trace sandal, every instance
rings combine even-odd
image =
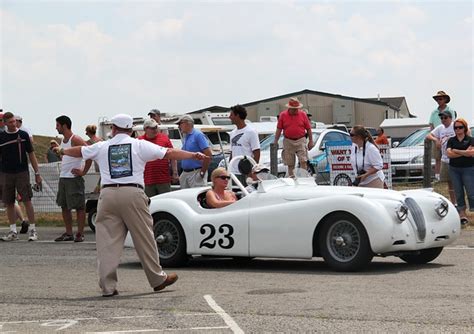
[[[467,217],[462,217],[460,220],[461,225],[463,225],[463,226],[468,224],[469,223],[469,219],[468,221]]]

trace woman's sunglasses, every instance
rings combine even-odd
[[[454,129],[464,129],[464,126],[454,126]]]
[[[232,178],[229,176],[222,175],[220,176],[215,177],[218,178],[222,180],[229,180]]]

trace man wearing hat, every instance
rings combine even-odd
[[[32,131],[27,127],[23,125],[23,121],[22,116],[18,115],[15,115],[17,128],[20,130],[27,132],[30,138],[30,140],[32,144],[34,143]]]
[[[150,197],[171,191],[170,163],[171,163],[173,180],[177,182],[178,181],[177,160],[157,159],[156,160],[147,162],[145,168],[144,174],[145,192],[149,198]],[[138,139],[145,140],[165,148],[174,148],[167,134],[159,133],[157,122],[151,118],[145,121],[143,125],[145,133],[144,135],[138,137]]]
[[[453,115],[453,120],[457,118],[457,114],[456,111],[448,106],[448,104],[450,101],[450,96],[443,91],[438,91],[432,98],[437,102],[438,106],[435,110],[433,110],[430,116],[429,122],[430,130],[432,130],[441,124],[441,120],[438,114],[444,111],[448,111]],[[435,176],[438,181],[440,177],[441,157],[441,152],[434,144],[432,150],[432,155],[435,160]]]
[[[170,135],[169,134],[167,129],[159,129],[160,125],[162,124],[161,121],[161,114],[160,110],[156,109],[151,109],[149,113],[147,115],[151,117],[149,118],[155,120],[158,125],[158,132],[161,133],[165,133],[166,135]]]
[[[182,149],[191,152],[200,152],[210,158],[202,161],[197,161],[190,159],[186,159],[181,161],[182,172],[179,178],[181,189],[206,186],[208,177],[208,169],[212,153],[205,135],[197,129],[194,129],[194,119],[189,115],[182,115],[176,123],[184,136]]]
[[[112,127],[112,139],[88,146],[74,147],[59,150],[60,154],[94,160],[99,164],[101,177],[101,191],[98,206],[96,230],[96,243],[98,262],[99,284],[103,297],[111,297],[117,295],[117,271],[127,231],[131,234],[138,255],[150,285],[154,291],[159,291],[176,282],[178,278],[175,273],[165,274],[160,264],[157,246],[153,233],[153,221],[148,206],[149,200],[144,191],[144,171],[146,163],[157,159],[195,159],[201,161],[209,161],[208,157],[201,153],[196,153],[170,148],[164,148],[144,140],[139,140],[131,137],[133,124],[133,120],[131,116],[124,114],[118,114],[111,119]]]
[[[433,147],[434,145],[441,153],[440,181],[444,182],[448,181],[448,188],[451,201],[454,204],[456,204],[456,200],[453,187],[448,175],[448,171],[449,159],[447,155],[447,143],[448,139],[455,136],[453,125],[453,117],[452,112],[448,110],[440,111],[438,115],[441,121],[441,124],[432,130],[426,137],[434,142]]]
[[[286,106],[288,109],[281,112],[278,119],[277,128],[275,135],[274,144],[277,145],[282,131],[284,136],[283,143],[282,160],[288,167],[288,175],[293,177],[293,173],[296,163],[295,155],[297,157],[301,168],[307,169],[307,152],[314,146],[310,122],[306,113],[302,110],[303,104],[295,97],[291,98]],[[308,145],[307,142],[306,137],[308,137]]]

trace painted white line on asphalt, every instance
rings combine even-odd
[[[444,249],[451,250],[474,250],[474,247],[470,246],[462,245],[458,245],[460,246],[450,247],[444,247]]]
[[[244,332],[237,324],[230,315],[227,314],[214,300],[211,295],[204,295],[204,298],[212,309],[220,316],[233,332],[234,333],[243,334]]]
[[[155,317],[150,315],[151,316],[125,316],[111,317],[111,319],[125,319],[142,318],[148,318]]]
[[[132,333],[153,332],[164,332],[179,331],[200,330],[212,330],[223,329],[227,329],[230,327],[226,326],[217,326],[215,327],[200,327],[182,328],[178,328],[156,329],[145,329],[129,330],[117,331],[95,332],[86,332],[86,334],[109,334],[128,333]]]

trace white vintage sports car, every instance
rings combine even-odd
[[[154,219],[154,233],[159,248],[160,260],[165,267],[184,265],[192,255],[219,256],[245,258],[261,257],[310,259],[321,255],[330,267],[338,271],[353,271],[365,268],[374,256],[398,256],[407,263],[420,264],[429,262],[438,257],[444,247],[454,241],[460,234],[460,218],[454,206],[440,194],[427,190],[396,191],[353,187],[319,186],[309,177],[270,179],[258,181],[258,190],[249,193],[232,174],[242,198],[227,207],[216,209],[207,208],[204,199],[208,187],[179,190],[151,198],[150,210]],[[127,236],[126,245],[133,245],[131,238]]]

